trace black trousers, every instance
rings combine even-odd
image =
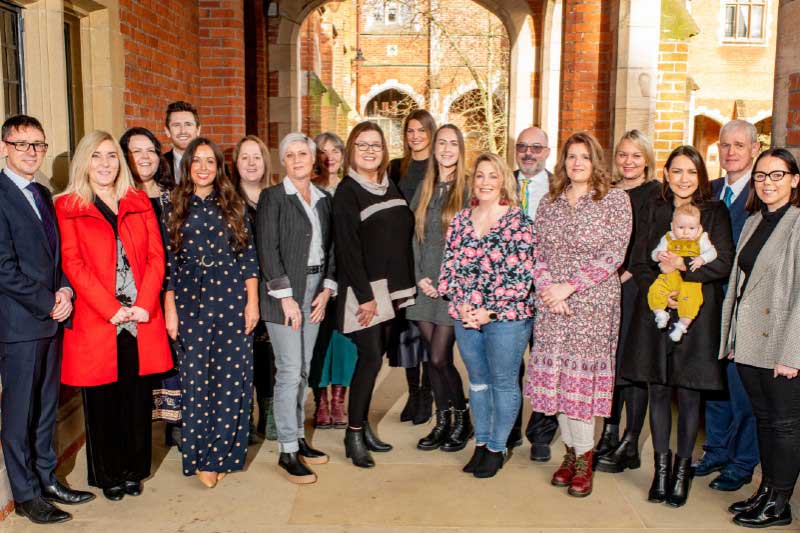
[[[51,485],[55,480],[54,471],[57,461],[53,443],[58,404],[60,377],[60,336],[30,341],[13,343],[0,343],[0,376],[2,388],[0,439],[9,480],[14,498],[17,502],[28,501],[41,494],[41,485]]]
[[[254,378],[255,394],[257,401],[272,399],[275,382],[275,366],[274,353],[266,332],[266,325],[262,319],[256,329],[253,346],[254,354]]]
[[[737,363],[736,366],[751,403],[757,423],[758,442],[764,482],[769,486],[780,491],[791,493],[800,473],[800,455],[797,450],[800,440],[800,378],[788,379],[782,376],[774,377],[773,369],[765,369]]]
[[[108,488],[119,485],[126,481],[141,481],[150,475],[152,436],[151,403],[153,380],[152,376],[139,376],[138,350],[136,338],[124,330],[117,337],[118,380],[112,383],[83,388],[83,400],[86,429],[86,444],[89,484],[101,488]]]
[[[348,411],[348,422],[351,427],[360,428],[368,417],[369,410],[376,379],[383,362],[383,357],[387,350],[392,322],[391,320],[349,334],[357,348],[358,356],[350,387]]]

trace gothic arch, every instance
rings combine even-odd
[[[404,84],[395,79],[389,79],[382,83],[378,84],[372,85],[367,93],[360,96],[359,109],[361,115],[365,116],[368,103],[374,98],[385,91],[393,89],[412,98],[418,107],[424,107],[425,103],[424,96],[415,91],[413,87],[407,84]]]

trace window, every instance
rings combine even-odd
[[[22,46],[22,19],[20,10],[15,6],[0,1],[0,48],[2,55],[3,112],[4,118],[25,112],[24,85]]]
[[[724,7],[725,18],[724,25],[724,36],[725,40],[741,42],[761,42],[765,39],[766,0],[739,0],[733,1],[727,0]]]
[[[73,153],[77,142],[84,136],[85,130],[84,120],[83,87],[81,55],[80,17],[75,13],[64,10],[64,36],[67,90],[67,112],[69,131],[69,141],[70,153]]]

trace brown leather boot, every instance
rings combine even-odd
[[[345,397],[347,388],[341,385],[332,385],[331,403],[330,401],[332,423],[335,428],[340,429],[346,428],[348,422],[348,418],[344,409]]]
[[[591,494],[593,486],[593,458],[594,452],[591,450],[583,454],[576,457],[575,468],[575,473],[570,484],[568,492],[571,496],[580,497],[585,497]]]
[[[316,400],[316,408],[314,418],[314,424],[317,429],[328,429],[332,427],[332,422],[328,399],[327,388],[320,388],[316,390],[315,398]]]
[[[566,446],[566,453],[561,465],[554,474],[550,483],[553,485],[562,487],[570,485],[575,474],[576,457],[574,448]]]

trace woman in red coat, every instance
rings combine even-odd
[[[62,383],[82,387],[86,430],[89,484],[101,488],[108,499],[119,500],[126,494],[134,496],[142,493],[141,481],[150,475],[152,375],[165,372],[173,367],[159,297],[164,275],[165,261],[160,231],[151,203],[144,192],[136,190],[118,144],[109,133],[95,131],[85,136],[78,145],[70,169],[70,182],[66,192],[55,203],[62,239],[63,268],[76,294],[72,327],[65,330],[63,350]]]

